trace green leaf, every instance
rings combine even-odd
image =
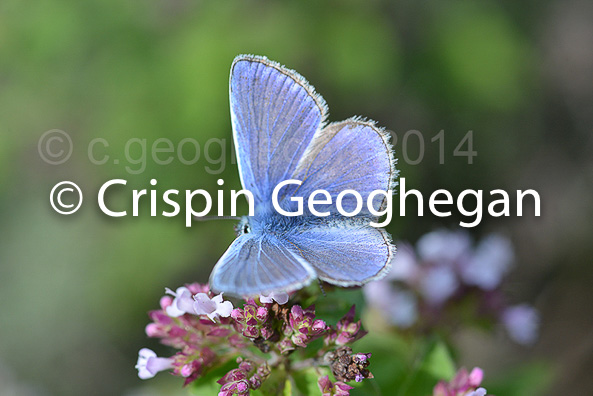
[[[352,305],[356,305],[356,318],[359,318],[365,306],[365,300],[361,289],[349,289],[337,288],[334,290],[325,294],[325,296],[321,296],[316,299],[316,317],[324,320],[329,324],[335,325],[348,311]]]
[[[441,342],[437,342],[428,355],[421,369],[434,377],[439,379],[443,378],[447,379],[452,378],[455,374],[456,368],[449,351],[445,344]]]
[[[554,374],[553,369],[550,364],[543,362],[535,362],[519,367],[514,367],[503,373],[495,380],[492,380],[486,377],[485,386],[489,394],[512,396],[538,395],[544,394],[554,378]]]
[[[203,376],[199,378],[190,385],[191,393],[197,395],[203,395],[216,394],[220,391],[221,385],[216,382],[224,376],[229,371],[237,367],[237,363],[232,359],[222,365],[206,372]]]
[[[198,385],[193,386],[191,389],[191,393],[195,395],[214,395],[218,394],[222,386],[214,381],[210,381],[212,382],[203,382]]]
[[[250,393],[257,396],[278,395],[284,395],[287,384],[287,376],[286,372],[283,367],[277,367],[272,370],[270,376],[262,383],[262,387],[257,391]],[[287,393],[290,395],[292,393]]]
[[[292,384],[290,380],[288,378],[285,382],[283,393],[284,396],[291,396],[293,395],[292,390]]]
[[[448,380],[454,376],[456,371],[455,365],[447,346],[441,341],[428,343],[427,351],[409,373],[405,381],[399,389],[398,395],[413,396],[424,396],[431,393],[433,388],[439,380],[443,379]]]
[[[318,385],[318,379],[323,376],[330,374],[329,370],[325,368],[321,368],[315,369],[311,367],[297,372],[292,374],[296,388],[295,390],[298,395],[304,395],[308,396],[313,395],[317,395],[320,393]]]
[[[354,349],[361,352],[372,352],[369,369],[373,374],[375,378],[364,380],[361,388],[356,388],[351,391],[351,395],[362,395],[367,396],[371,395],[392,394],[400,387],[407,377],[412,359],[413,353],[417,346],[413,339],[405,339],[394,333],[383,333],[374,331],[370,333],[355,344]],[[353,383],[348,385],[356,386]]]

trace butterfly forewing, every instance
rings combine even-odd
[[[241,178],[243,187],[253,193],[257,203],[270,202],[273,189],[280,182],[291,177],[295,170],[299,161],[325,117],[325,104],[322,98],[314,92],[313,88],[298,74],[262,57],[243,55],[236,58],[232,66],[230,80],[230,94],[231,116]]]

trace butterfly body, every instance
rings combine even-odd
[[[242,216],[240,221],[235,228],[238,236],[251,233],[258,234],[268,234],[286,238],[292,235],[296,235],[304,233],[313,228],[324,227],[368,227],[369,218],[361,217],[345,218],[339,215],[332,215],[325,217],[320,217],[312,215],[294,216],[283,216],[275,211],[271,211],[264,214],[263,213],[252,216]]]
[[[356,190],[363,200],[375,208],[383,206],[385,197],[372,195],[375,190],[392,191],[396,170],[387,134],[373,123],[355,118],[325,126],[327,108],[324,101],[299,74],[263,57],[240,55],[232,64],[230,81],[231,115],[240,176],[244,188],[252,192],[255,202],[254,216],[243,217],[236,228],[238,236],[213,269],[209,283],[213,290],[239,296],[248,296],[299,289],[317,278],[341,286],[359,285],[381,277],[387,272],[395,250],[387,233],[368,224],[377,217],[371,209],[364,208],[351,217],[342,215],[336,206],[337,200],[348,213],[360,207],[354,196],[338,198],[343,190]],[[326,193],[312,211],[307,202],[308,198],[322,188]],[[279,184],[288,180],[298,180],[279,189]],[[302,212],[298,215],[282,215],[278,208],[291,213]]]

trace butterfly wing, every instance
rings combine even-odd
[[[354,189],[361,194],[365,202],[371,191],[392,189],[396,172],[391,147],[386,133],[372,123],[354,119],[332,124],[322,128],[326,113],[325,102],[300,75],[262,57],[243,55],[236,58],[231,69],[230,86],[231,117],[242,185],[254,194],[256,205],[265,205],[270,199],[277,184],[287,179],[296,179],[304,181],[299,188],[288,187],[281,195],[281,205],[285,208],[293,204],[289,197],[307,197],[317,189],[328,190],[334,202],[337,195],[345,189]],[[292,231],[285,234],[282,238],[271,233],[253,233],[245,234],[236,239],[216,265],[209,279],[212,290],[242,296],[248,296],[282,290],[288,291],[300,288],[316,277],[341,286],[358,285],[382,276],[388,269],[394,250],[387,232],[370,227],[361,219],[338,219],[331,222],[311,224],[304,218],[299,220]],[[343,201],[344,210],[350,211],[356,204],[352,196]],[[327,206],[329,211],[336,213],[335,204]],[[362,211],[362,216],[368,216],[368,211]],[[375,207],[381,204],[380,196]]]
[[[357,220],[342,220],[339,225],[322,225],[311,227],[287,237],[293,245],[297,247],[299,253],[315,270],[319,279],[340,286],[356,286],[382,277],[390,270],[390,263],[395,253],[395,248],[392,244],[389,234],[383,230],[371,227],[359,219]]]
[[[215,266],[211,274],[209,282],[211,289],[216,292],[223,292],[240,297],[251,296],[268,293],[279,290],[290,291],[298,289],[310,283],[316,276],[315,271],[301,256],[295,253],[295,249],[288,241],[279,240],[274,235],[248,233],[240,236],[233,242]]]
[[[316,133],[311,143],[299,163],[292,178],[302,181],[302,185],[283,191],[286,197],[302,197],[306,200],[313,191],[320,189],[327,191],[332,199],[332,204],[318,204],[314,207],[320,212],[337,213],[335,201],[339,193],[348,189],[356,190],[364,200],[361,215],[369,215],[367,200],[372,191],[379,190],[393,190],[396,184],[394,180],[397,174],[394,157],[387,132],[370,122],[354,118],[345,121],[332,123]],[[343,209],[348,212],[354,211],[357,203],[354,195],[346,194],[342,202]],[[378,194],[372,203],[377,211],[382,205],[384,197]],[[282,205],[287,205],[288,199]]]
[[[241,55],[236,57],[231,68],[230,81],[230,100],[233,134],[237,153],[240,175],[243,187],[252,192],[257,203],[269,202],[274,186],[288,178],[295,172],[298,163],[317,130],[321,127],[325,117],[326,107],[324,100],[299,74],[263,57],[248,55]]]

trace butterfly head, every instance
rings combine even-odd
[[[242,216],[240,221],[239,222],[235,227],[235,231],[238,237],[244,234],[250,233],[252,230],[250,225],[248,216]]]

